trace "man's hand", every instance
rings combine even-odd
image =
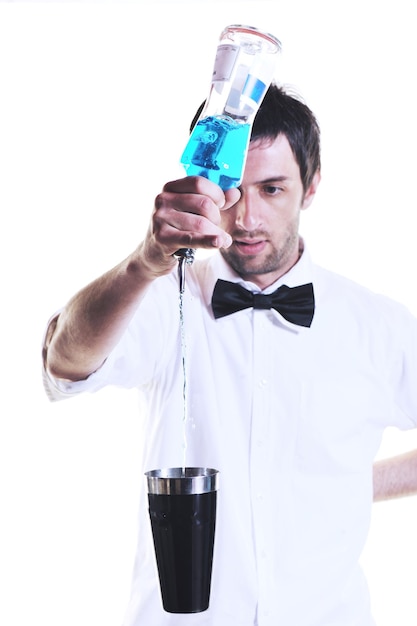
[[[228,247],[232,242],[230,235],[221,228],[221,211],[226,210],[236,203],[240,197],[240,190],[232,189],[223,192],[219,186],[203,177],[186,177],[181,179],[167,183],[160,194],[156,198],[150,226],[145,240],[139,248],[140,259],[147,267],[153,278],[170,272],[175,262],[172,255],[180,248],[202,248],[206,249]]]

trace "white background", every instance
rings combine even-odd
[[[333,2],[329,0],[235,1],[196,0],[187,2],[150,0],[143,2],[0,2],[0,109],[1,399],[0,468],[1,472],[0,623],[9,626],[40,624],[44,626],[114,626],[121,623],[128,596],[134,549],[142,429],[135,394],[112,390],[51,405],[43,394],[40,375],[40,345],[47,318],[79,288],[128,254],[143,236],[155,197],[164,182],[183,174],[178,164],[194,111],[207,94],[217,40],[224,26],[233,23],[247,23],[275,34],[284,44],[276,80],[297,90],[317,114],[323,133],[323,181],[314,204],[303,217],[302,229],[316,261],[407,304],[417,315],[415,231],[416,60],[414,7],[410,1],[358,0]],[[417,547],[416,543],[417,499],[377,504],[363,561],[369,580],[378,626],[416,626]],[[389,431],[380,452],[381,456],[417,446],[416,433],[400,434]]]

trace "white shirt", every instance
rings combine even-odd
[[[317,307],[311,328],[298,327],[286,321],[276,311],[247,309],[215,321],[209,304],[217,277],[240,282],[245,286],[259,291],[236,276],[218,254],[187,267],[184,307],[187,380],[186,391],[186,465],[214,467],[220,471],[211,599],[209,611],[190,615],[172,615],[162,610],[146,497],[146,480],[142,480],[137,554],[130,602],[123,626],[371,626],[368,591],[358,563],[367,536],[372,504],[372,464],[386,426],[408,429],[417,426],[417,322],[404,307],[313,264],[306,250],[297,265],[265,292],[270,292],[281,284],[293,286],[313,281]],[[175,273],[154,282],[123,338],[99,371],[81,383],[58,383],[57,396],[98,389],[109,384],[140,388],[147,401],[148,411],[143,470],[183,466],[184,421],[183,378],[177,277]]]

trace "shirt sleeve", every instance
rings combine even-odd
[[[404,309],[404,313],[401,320],[401,326],[397,325],[401,336],[401,349],[396,359],[395,378],[395,403],[398,408],[398,427],[404,430],[417,427],[417,320],[408,310]]]
[[[46,356],[50,341],[53,335],[60,312],[56,312],[48,322],[42,345],[42,380],[44,389],[48,399],[52,402],[62,400],[86,392],[94,392],[106,385],[109,377],[102,370],[106,370],[109,364],[105,363],[102,367],[85,379],[80,381],[72,381],[58,378],[52,375],[48,369]]]

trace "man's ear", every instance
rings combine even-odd
[[[319,184],[321,179],[321,174],[319,170],[314,174],[313,179],[304,196],[303,202],[301,207],[302,211],[310,206],[314,198]]]

